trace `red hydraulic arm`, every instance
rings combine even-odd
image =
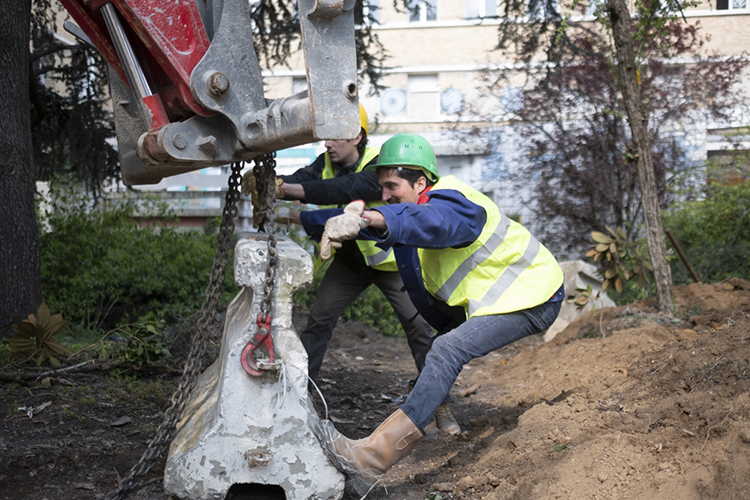
[[[211,116],[215,113],[202,107],[195,102],[190,90],[190,76],[194,67],[204,56],[210,44],[206,31],[195,3],[191,0],[60,0],[62,4],[131,91],[136,95],[116,48],[102,12],[107,4],[111,4],[122,23],[123,32],[150,87],[152,95],[141,96],[151,115],[149,130],[155,130],[173,121],[177,121],[193,115]]]

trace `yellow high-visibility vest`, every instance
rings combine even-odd
[[[563,283],[563,271],[551,253],[526,229],[500,212],[496,204],[483,194],[451,176],[443,177],[433,186],[431,193],[446,189],[457,190],[470,201],[484,208],[488,216],[485,225],[478,239],[465,248],[419,249],[422,278],[427,291],[438,299],[452,306],[463,306],[468,317],[508,313],[533,307],[548,301]]]
[[[368,266],[378,270],[396,272],[398,270],[392,249],[383,250],[375,246],[375,241],[360,240],[356,240],[357,245],[365,260]],[[367,164],[377,157],[380,151],[379,147],[366,148],[362,158],[355,172],[356,173],[361,172]],[[330,159],[328,152],[325,152],[324,157],[325,162],[322,174],[322,179],[331,179],[336,176],[336,172]],[[316,273],[325,263],[319,256],[319,243],[314,242],[314,272]],[[366,202],[366,209],[372,208],[383,205],[382,201]],[[326,205],[321,208],[335,208],[337,205]],[[332,254],[336,251],[332,249]]]

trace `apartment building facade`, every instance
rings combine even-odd
[[[483,75],[488,70],[504,69],[513,74],[513,59],[497,49],[501,8],[497,0],[417,0],[417,11],[398,11],[391,2],[375,2],[377,23],[372,27],[388,54],[381,80],[386,89],[375,96],[366,82],[360,89],[360,98],[370,117],[371,143],[379,145],[396,133],[409,132],[423,134],[434,145],[441,175],[453,175],[490,196],[505,213],[534,227],[531,214],[517,189],[508,182],[508,174],[528,159],[523,156],[519,143],[523,138],[507,119],[523,102],[523,78],[520,73],[508,79],[508,86],[490,100],[483,93]],[[736,56],[750,50],[750,11],[746,0],[709,0],[685,12],[687,23],[699,25],[709,40],[702,49],[709,53]],[[700,162],[730,146],[724,135],[750,123],[746,110],[738,109],[731,123],[704,123],[681,139],[690,149],[690,158]],[[300,59],[292,57],[290,67],[264,73],[270,98],[304,90],[306,84]],[[590,4],[585,15],[573,15],[572,20],[594,22],[593,10],[597,5]],[[288,170],[302,165],[292,150],[288,152]],[[479,115],[466,111],[482,107],[485,111]],[[322,143],[311,147],[322,152]],[[470,129],[474,130],[471,134],[456,132]],[[745,87],[750,83],[746,74]]]

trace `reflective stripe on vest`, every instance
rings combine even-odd
[[[366,240],[356,240],[357,245],[365,260],[368,266],[378,270],[396,272],[398,269],[393,252],[391,248],[385,251],[375,246],[377,242]],[[366,148],[363,156],[354,173],[361,172],[373,159],[379,155],[380,151],[379,147]],[[327,151],[324,155],[324,168],[322,174],[322,179],[331,179],[335,177],[336,173]],[[316,251],[314,256],[315,272],[319,270],[323,264]],[[384,204],[382,201],[366,202],[366,209],[373,208]],[[337,205],[325,205],[320,208],[335,208]],[[336,252],[332,248],[332,254]],[[318,243],[315,248],[318,249]]]
[[[559,287],[563,280],[563,272],[549,251],[523,227],[503,215],[489,198],[452,177],[443,177],[433,188],[431,193],[443,189],[452,189],[460,192],[472,202],[483,207],[487,214],[486,224],[477,240],[466,248],[457,249],[451,248],[434,250],[420,249],[419,254],[422,267],[422,274],[426,289],[437,298],[452,306],[459,305],[464,306],[468,317],[513,312],[538,305],[549,299]]]
[[[385,250],[375,246],[376,242],[368,240],[356,240],[358,246],[369,267],[385,271],[398,271],[394,253],[392,247]]]

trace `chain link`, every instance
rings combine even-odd
[[[228,262],[228,253],[235,227],[234,222],[238,212],[237,203],[240,197],[240,186],[243,163],[237,162],[232,165],[225,200],[218,240],[209,282],[205,294],[206,298],[197,316],[196,335],[192,338],[191,348],[176,390],[171,398],[171,405],[165,412],[163,420],[142,456],[126,477],[120,480],[117,487],[106,495],[105,500],[122,500],[140,481],[145,474],[152,468],[167,449],[174,435],[176,424],[181,417],[196,381],[203,369],[203,358],[214,327],[215,316],[225,277],[225,269]],[[274,218],[271,214],[271,225],[275,227]],[[274,240],[274,264],[275,262],[275,238]],[[269,232],[269,252],[271,235]],[[271,160],[273,169],[275,161]]]
[[[275,270],[277,258],[276,241],[275,233],[277,228],[275,206],[276,175],[275,170],[276,165],[275,152],[254,158],[255,164],[253,170],[260,199],[258,207],[262,214],[258,229],[268,232],[268,261],[264,286],[264,293],[260,308],[264,323],[271,312],[271,303],[273,298]]]

